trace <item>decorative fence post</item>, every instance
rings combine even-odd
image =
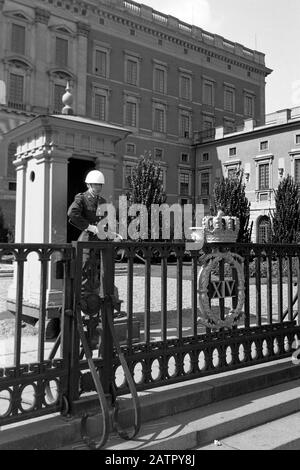
[[[107,242],[107,247],[101,251],[101,269],[103,273],[102,278],[102,286],[103,292],[101,292],[101,297],[103,294],[104,300],[102,314],[102,324],[103,332],[102,330],[103,350],[103,372],[102,383],[104,391],[107,394],[112,393],[113,375],[113,341],[108,321],[108,316],[113,317],[113,307],[114,285],[114,249],[111,243]]]

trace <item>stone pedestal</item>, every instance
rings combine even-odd
[[[114,325],[116,333],[118,339],[120,344],[127,344],[128,334],[127,322],[126,318],[117,318],[115,319],[114,320]],[[133,343],[141,341],[140,340],[140,323],[139,321],[134,319],[132,325],[133,326],[132,331],[132,341]]]

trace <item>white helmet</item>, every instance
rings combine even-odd
[[[102,172],[98,170],[92,170],[87,174],[85,179],[85,183],[90,184],[105,184],[105,180],[104,176]]]

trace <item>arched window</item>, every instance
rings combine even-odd
[[[271,241],[271,226],[270,219],[266,216],[264,216],[259,219],[257,229],[257,238],[258,243],[267,243]]]

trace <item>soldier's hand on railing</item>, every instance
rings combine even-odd
[[[89,225],[86,230],[87,231],[91,232],[92,233],[97,236],[99,236],[99,232],[97,226],[93,225]]]

